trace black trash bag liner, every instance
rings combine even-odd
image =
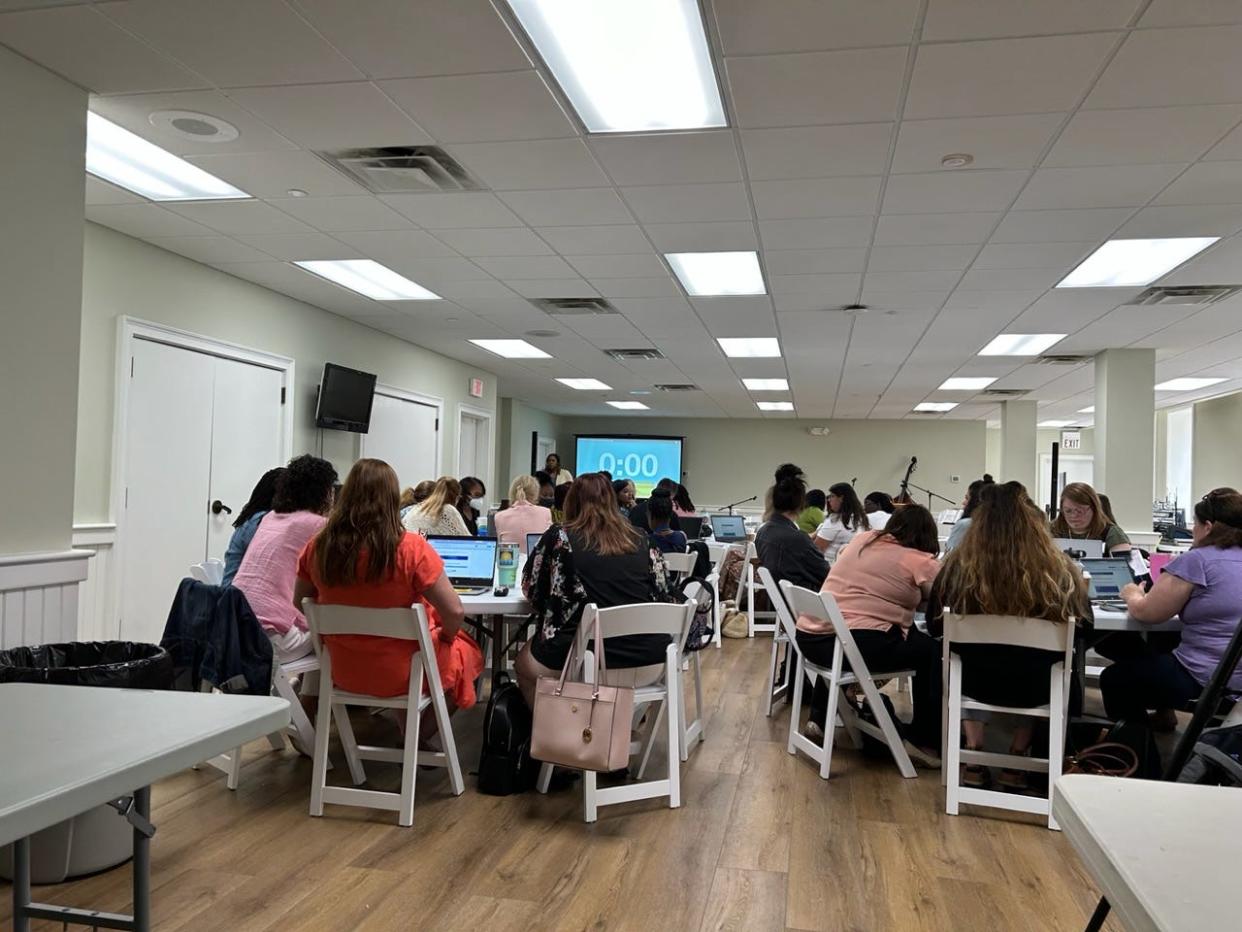
[[[173,685],[173,666],[171,658],[165,649],[155,644],[119,641],[96,641],[53,644],[14,648],[0,652],[0,684],[11,682],[149,689],[171,689]]]

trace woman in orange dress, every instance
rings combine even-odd
[[[421,535],[405,531],[399,515],[400,488],[396,474],[387,463],[374,459],[361,459],[352,467],[326,525],[301,551],[293,600],[298,607],[307,596],[320,603],[371,608],[407,607],[419,602],[426,608],[440,674],[450,711],[475,705],[475,681],[482,669],[484,659],[476,642],[460,628],[465,617],[462,604],[446,575],[440,557]],[[419,648],[416,641],[368,635],[333,635],[324,639],[331,658],[334,686],[347,691],[386,697],[404,694],[408,690],[411,654]],[[427,715],[421,725],[425,737],[435,733],[435,717]]]

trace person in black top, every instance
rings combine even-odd
[[[663,553],[675,552],[684,554],[687,550],[687,539],[685,533],[671,528],[671,520],[674,514],[673,509],[674,500],[662,490],[656,490],[648,501],[648,511],[649,529],[648,538],[651,545]]]
[[[628,516],[631,523],[645,533],[649,530],[648,513],[649,500],[636,502],[630,509]],[[663,478],[657,484],[652,494],[661,490],[671,498],[676,494],[679,484],[669,478]],[[683,531],[678,515],[674,511],[670,520],[670,527],[674,530]]]
[[[777,481],[771,492],[772,512],[768,520],[758,529],[755,539],[756,550],[761,564],[768,569],[777,583],[787,580],[793,584],[818,592],[828,573],[828,565],[808,534],[798,528],[797,518],[805,506],[806,488],[804,480],[799,475],[787,475]]]

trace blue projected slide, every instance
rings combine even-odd
[[[680,483],[682,474],[682,438],[595,436],[577,436],[576,441],[576,472],[580,474],[602,470],[610,472],[614,479],[631,479],[635,484],[637,498],[647,498],[660,478],[669,478]]]

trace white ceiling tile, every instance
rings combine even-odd
[[[1123,28],[1142,4],[1137,0],[1095,0],[1085,3],[1080,0],[1042,0],[1035,4],[1014,0],[1007,2],[980,2],[976,0],[935,0],[930,4],[921,35],[925,41],[972,39],[1078,32]]]
[[[621,225],[567,227],[540,227],[535,231],[559,253],[566,256],[576,255],[635,254],[651,251],[651,246],[639,225],[627,224]]]
[[[269,200],[272,205],[317,229],[326,232],[409,230],[413,225],[409,219],[399,214],[371,195],[359,196],[275,198]]]
[[[381,200],[422,227],[438,229],[490,227],[518,227],[523,222],[494,195],[480,192],[475,193],[420,194],[410,195],[381,195]]]
[[[552,255],[553,249],[527,228],[482,228],[475,229],[441,230],[436,233],[437,238],[468,257],[506,257]]]
[[[233,234],[283,234],[313,232],[307,225],[259,200],[171,204],[169,208],[184,217],[202,224],[222,233]]]
[[[977,245],[919,245],[915,246],[876,246],[872,248],[867,267],[869,271],[914,271],[937,270],[962,270],[968,267],[978,251]]]
[[[358,195],[363,191],[361,187],[307,151],[271,151],[265,152],[188,156],[186,160],[256,197],[283,197],[291,189],[300,189],[315,197]]]
[[[758,244],[753,223],[745,221],[649,224],[644,227],[656,249],[663,253],[705,251],[736,251],[755,250]]]
[[[857,274],[815,274],[811,275],[772,275],[770,285],[773,296],[812,295],[828,304],[845,304],[854,302],[857,298],[861,282],[861,276]]]
[[[878,271],[868,270],[864,280],[864,290],[881,293],[894,292],[913,292],[925,289],[950,291],[962,276],[961,270]]]
[[[861,303],[869,305],[872,309],[906,311],[928,312],[941,306],[947,298],[951,290],[947,287],[935,290],[912,290],[892,291],[864,287]]]
[[[87,206],[125,204],[139,204],[146,203],[143,198],[126,190],[87,174],[85,181],[85,202]]]
[[[1068,111],[1074,107],[1118,37],[1110,32],[1089,34],[928,45],[920,45],[904,113],[907,119]]]
[[[1156,198],[1153,203],[1159,205],[1191,205],[1242,204],[1242,161],[1213,161],[1193,165]]]
[[[1233,0],[1154,0],[1138,24],[1142,27],[1225,24],[1242,22],[1242,7]]]
[[[386,263],[396,271],[430,287],[435,290],[445,282],[490,280],[491,276],[472,261],[458,257],[406,257]]]
[[[255,248],[228,237],[218,236],[183,236],[167,238],[150,238],[148,241],[157,246],[201,263],[213,265],[224,263],[257,262],[270,262],[273,257]]]
[[[322,233],[267,235],[254,236],[240,235],[236,238],[241,242],[276,258],[291,261],[347,259],[364,258],[356,249]]]
[[[472,301],[521,300],[514,291],[501,282],[486,280],[473,280],[474,281],[440,282],[437,287],[437,293],[467,307],[474,307]]]
[[[957,289],[949,297],[945,303],[945,310],[974,311],[1012,315],[1032,304],[1046,289],[1041,287],[1032,289],[995,291],[976,291]]]
[[[758,224],[764,247],[768,249],[801,248],[829,248],[851,246],[866,246],[870,241],[874,218],[867,216],[852,216],[827,218],[797,218],[774,220],[760,220]]]
[[[848,292],[848,297],[842,297],[846,289],[828,293],[807,289],[806,293],[790,294],[773,294],[773,303],[779,317],[787,314],[809,312],[822,313],[827,312],[838,313],[844,305],[854,303],[859,294],[856,286]],[[802,276],[792,276],[785,284],[790,287],[799,288],[797,280]]]
[[[1203,157],[1207,160],[1242,160],[1242,124],[1234,129],[1228,134]]]
[[[104,18],[95,7],[84,5],[0,14],[0,43],[87,89],[100,94],[183,89],[204,87],[207,83]]]
[[[385,264],[413,258],[431,258],[456,257],[455,251],[428,233],[416,230],[394,231],[343,231],[335,234],[335,238],[353,246],[367,256]]]
[[[416,5],[404,0],[369,0],[362,4],[343,4],[335,0],[299,0],[298,6],[323,35],[372,78],[411,77],[525,69],[531,64],[487,0],[420,0]]]
[[[1214,26],[1198,28],[1143,30],[1131,33],[1098,82],[1083,106],[1091,109],[1104,108],[1147,107],[1242,102],[1242,69],[1237,68],[1237,50],[1242,41],[1242,26]]]
[[[1117,237],[1128,237],[1151,238],[1212,235],[1223,236],[1231,235],[1242,229],[1242,204],[1212,204],[1188,206],[1156,206],[1144,208],[1138,212],[1117,231]]]
[[[285,3],[280,0],[214,0],[209,5],[192,0],[128,0],[122,3],[103,4],[100,8],[108,17],[220,87],[348,81],[364,76]]]
[[[1014,206],[1018,209],[1039,209],[1142,206],[1183,170],[1183,165],[1154,164],[1075,168],[1051,168],[1037,170]]]
[[[642,224],[664,222],[749,220],[752,214],[744,185],[739,183],[666,185],[622,188],[621,193]]]
[[[592,139],[590,145],[614,183],[621,186],[739,181],[742,176],[732,132],[727,131],[654,134],[631,136],[598,136]]]
[[[308,148],[325,149],[411,145],[422,145],[432,142],[431,137],[374,85],[366,82],[236,88],[229,91],[229,97],[285,136]]]
[[[764,256],[767,269],[772,275],[789,275],[862,272],[867,251],[861,247],[823,250],[785,250],[765,251]]]
[[[593,281],[597,278],[609,279],[616,278],[658,278],[667,275],[668,271],[662,260],[649,252],[645,254],[627,255],[607,255],[570,257],[568,261],[581,275]]]
[[[610,298],[672,298],[681,296],[682,292],[675,281],[668,275],[656,277],[595,277],[588,279],[601,295]]]
[[[885,214],[880,216],[876,232],[875,241],[877,245],[913,245],[978,244],[984,242],[1002,214],[990,212],[961,212],[963,213]]]
[[[942,158],[950,154],[961,153],[973,156],[972,169],[1012,169],[1033,167],[1065,117],[1056,112],[1015,116],[978,117],[936,120],[906,120],[901,125],[892,171],[900,173],[940,171]]]
[[[1198,256],[1158,280],[1162,284],[1235,283],[1242,277],[1242,237],[1234,237],[1222,240]],[[1238,329],[1242,329],[1241,321]]]
[[[552,140],[496,142],[453,145],[449,152],[473,175],[495,190],[588,187],[608,185],[609,180],[596,163],[584,142],[578,139],[550,139]]]
[[[480,74],[382,81],[379,86],[441,143],[498,141],[567,137],[578,134],[536,71],[496,74]]]
[[[479,257],[475,263],[494,276],[507,283],[516,280],[568,278],[575,274],[574,270],[559,256],[516,256],[512,257]]]
[[[725,55],[816,50],[904,44],[910,41],[918,8],[916,0],[875,0],[861,5],[846,3],[824,3],[817,0],[766,0],[761,5],[749,0],[717,0],[713,5]]]
[[[866,123],[862,124],[742,130],[741,136],[749,178],[753,181],[875,174],[881,171],[886,163],[893,125],[889,123]]]
[[[545,190],[503,193],[501,197],[523,221],[533,226],[572,226],[633,223],[633,217],[613,188],[589,188],[585,189]]]
[[[1242,105],[1213,105],[1209,106],[1080,111],[1075,115],[1043,163],[1045,167],[1084,165],[1190,162],[1201,156],[1242,118]]]
[[[1015,210],[1007,213],[991,240],[997,243],[1027,243],[1104,240],[1133,212],[1127,208],[1095,208],[1090,209],[1032,210]]]
[[[296,148],[296,144],[278,133],[250,112],[218,91],[200,90],[93,97],[90,102],[91,110],[177,155],[288,150]],[[148,117],[160,110],[180,110],[207,114],[230,123],[238,130],[238,137],[231,141],[214,141],[183,136],[152,123]]]
[[[885,192],[883,210],[884,214],[950,212],[954,211],[973,212],[1001,210],[1007,208],[1028,177],[1025,171],[942,171],[938,172],[890,176]]]
[[[762,56],[726,59],[726,70],[738,124],[745,128],[818,124],[890,121],[894,119],[905,66],[906,53],[904,48],[877,49]]]
[[[1053,269],[972,269],[963,276],[959,287],[965,290],[1020,290],[1030,288],[1051,288],[1070,270],[1065,268]]]
[[[1084,242],[1025,244],[989,244],[983,248],[973,266],[974,269],[1044,269],[1065,268],[1068,272],[1099,246],[1098,241]]]
[[[509,283],[511,288],[519,294],[527,298],[580,297],[591,297],[598,296],[598,292],[584,281],[578,278],[568,278],[566,279],[529,280],[515,280]]]
[[[750,185],[758,217],[764,220],[874,214],[876,210],[881,178],[876,177],[858,178],[830,178],[795,180],[756,181]]]
[[[104,206],[87,206],[85,211],[86,219],[138,238],[174,237],[185,236],[214,235],[216,231],[154,204],[142,203]]]

